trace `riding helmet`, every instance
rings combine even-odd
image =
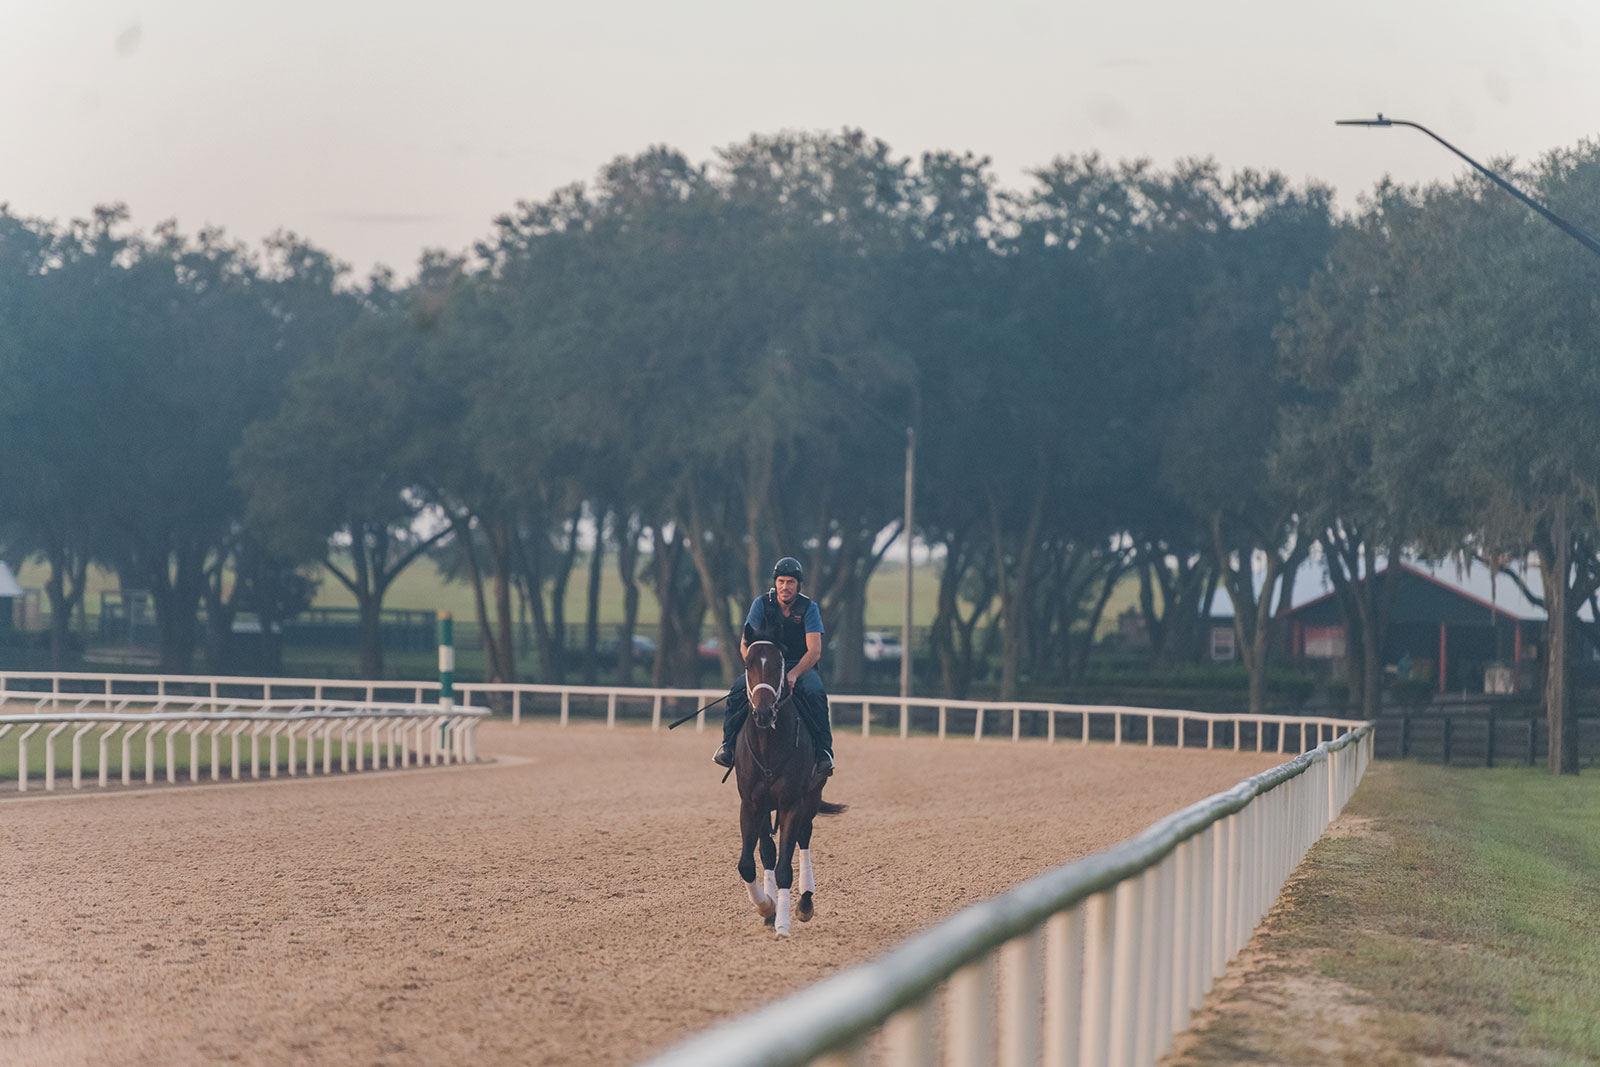
[[[773,569],[773,579],[783,576],[792,577],[799,583],[803,584],[804,579],[802,566],[798,560],[792,557],[784,557],[777,562]]]

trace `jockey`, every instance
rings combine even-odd
[[[757,632],[771,636],[783,653],[798,715],[809,729],[818,751],[816,774],[825,777],[834,773],[833,747],[827,697],[816,666],[821,657],[823,626],[818,605],[798,592],[804,576],[800,562],[789,556],[778,561],[773,570],[773,588],[752,603],[746,622]],[[750,707],[743,678],[733,685],[726,704],[723,740],[712,758],[719,766],[732,767],[733,745]],[[741,656],[747,650],[741,640]]]

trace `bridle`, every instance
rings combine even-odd
[[[786,661],[781,648],[774,641],[761,640],[749,643],[747,649],[761,645],[769,645],[777,651],[780,668],[779,675],[780,681],[777,686],[767,682],[759,682],[751,685],[749,667],[746,667],[746,690],[753,714],[756,703],[756,693],[764,688],[772,693],[774,711],[784,698],[784,681],[786,677]],[[776,725],[776,718],[774,718],[774,728]]]

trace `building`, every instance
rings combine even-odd
[[[0,560],[0,640],[10,634],[14,627],[14,616],[18,606],[23,600],[24,592],[10,569],[4,562]]]
[[[1382,655],[1385,670],[1392,679],[1431,683],[1438,693],[1517,693],[1536,688],[1542,681],[1541,655],[1546,617],[1544,610],[1527,596],[1515,580],[1480,563],[1470,566],[1402,562]],[[1296,577],[1291,610],[1280,616],[1279,651],[1317,675],[1340,680],[1348,676],[1348,639],[1343,612],[1321,559],[1308,560]],[[1223,591],[1213,603],[1212,659],[1225,662],[1236,657],[1231,602]],[[1580,679],[1600,674],[1589,644],[1579,639],[1576,650]],[[1540,590],[1538,570],[1532,567],[1524,579],[1532,590]],[[1376,573],[1387,574],[1386,563]]]

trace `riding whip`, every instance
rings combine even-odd
[[[701,713],[727,700],[729,695],[724,696],[686,715],[671,723],[668,727],[669,730],[697,716]]]

